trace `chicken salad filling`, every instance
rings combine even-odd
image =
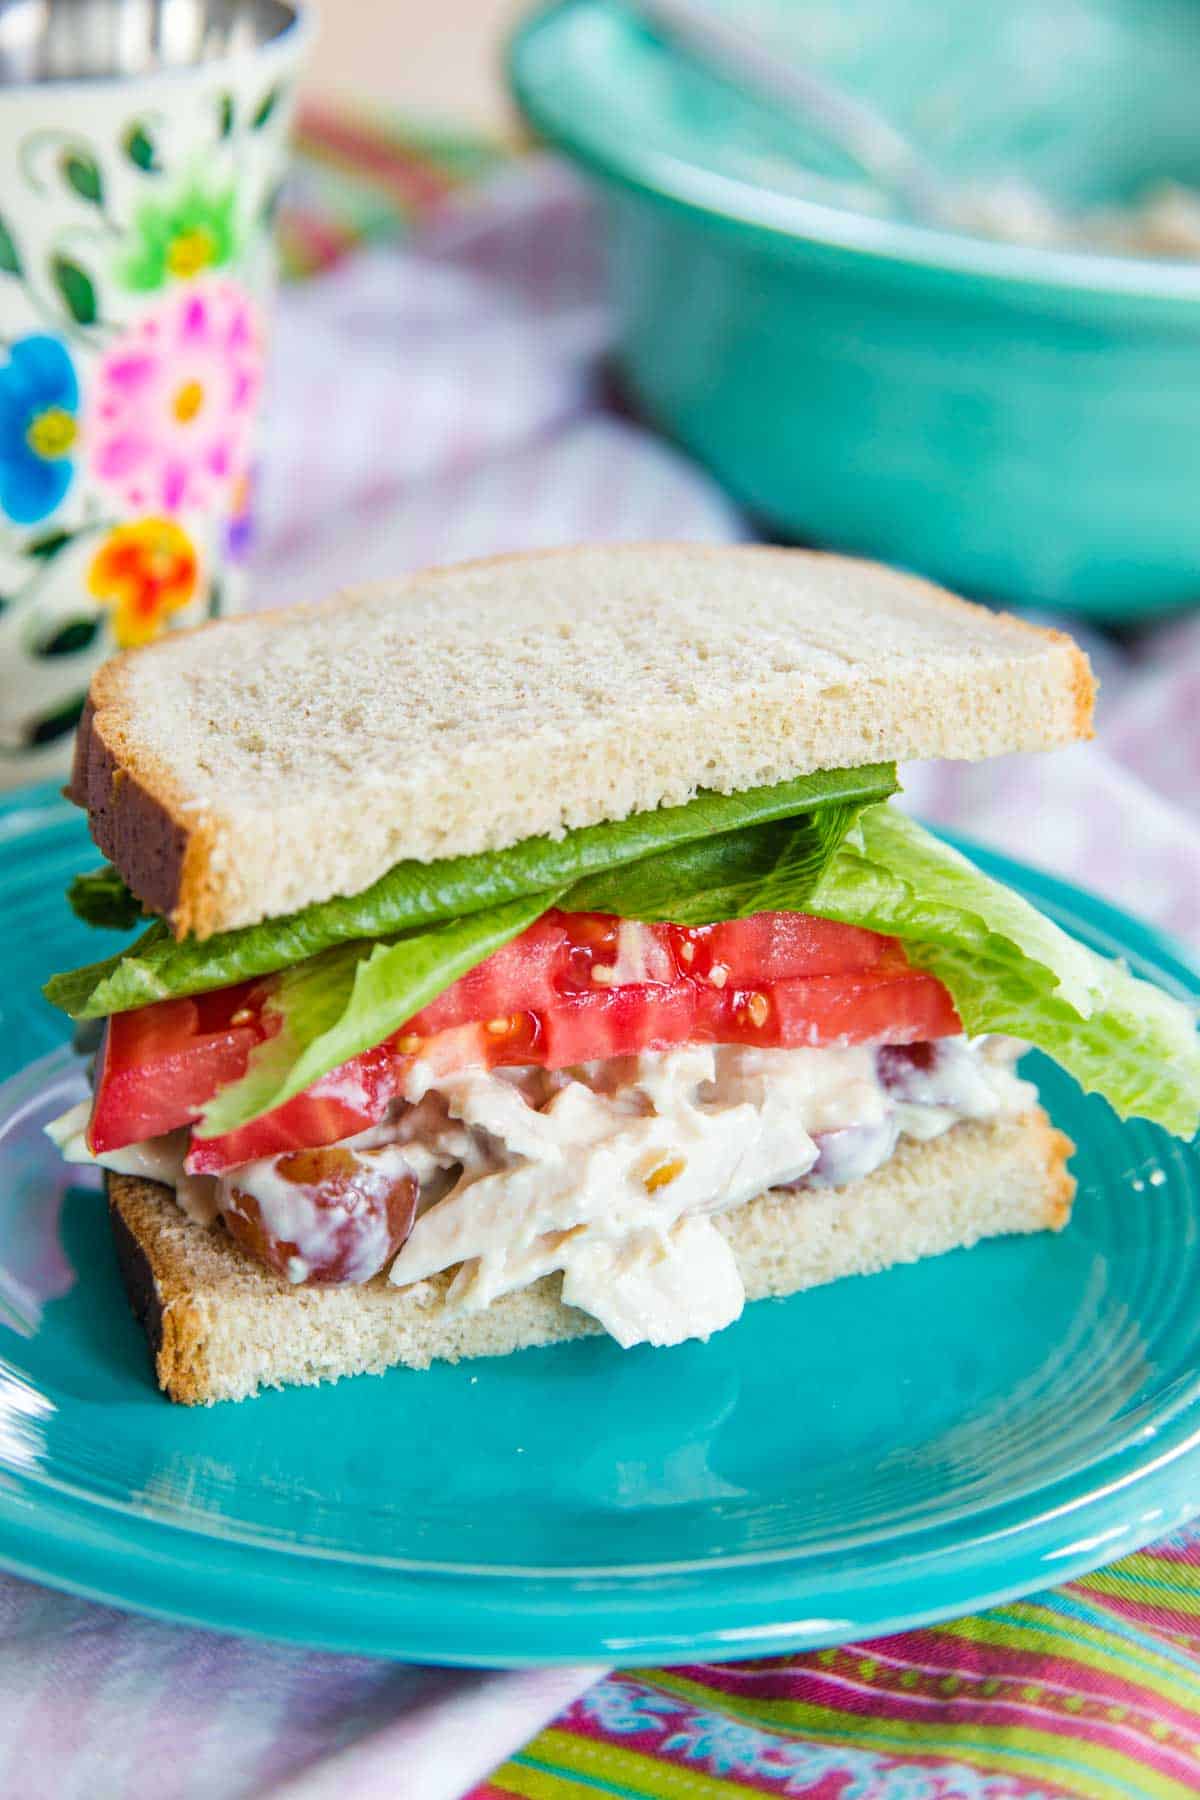
[[[67,1156],[166,1183],[188,1215],[206,1224],[222,1219],[233,1236],[290,1282],[362,1282],[383,1271],[400,1287],[452,1272],[446,1306],[469,1313],[558,1271],[564,1301],[591,1314],[620,1344],[667,1344],[712,1334],[739,1316],[745,1296],[733,1253],[713,1219],[771,1189],[809,1190],[850,1185],[888,1161],[902,1138],[928,1140],[962,1121],[1017,1116],[1036,1104],[1035,1090],[1014,1072],[1021,1045],[1009,1038],[956,1036],[902,1046],[779,1049],[695,1044],[551,1071],[531,1065],[440,1074],[418,1059],[386,1118],[361,1134],[319,1149],[256,1159],[213,1176],[186,1173],[187,1129],[95,1158],[86,1146],[87,1102],[59,1120],[53,1134]]]

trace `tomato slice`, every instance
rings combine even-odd
[[[731,985],[759,987],[764,983],[800,976],[832,975],[865,969],[898,952],[897,941],[860,928],[822,920],[811,915],[775,912],[761,914],[687,931],[677,927],[663,928],[675,934],[681,945],[690,943],[692,954],[682,959],[682,965],[689,973],[708,976],[715,967],[725,969]]]
[[[403,1031],[427,1036],[456,1025],[527,1011],[543,1012],[552,1006],[562,984],[570,978],[572,951],[575,941],[567,927],[567,915],[551,911],[462,977],[405,1026]],[[592,916],[579,914],[581,922]]]
[[[251,1050],[269,1034],[262,1016],[262,985],[247,983],[196,997],[158,1002],[109,1018],[97,1068],[94,1102],[86,1140],[96,1154],[167,1132],[194,1121],[213,1094],[244,1072]]]
[[[869,1043],[907,1044],[954,1034],[962,1029],[950,995],[938,980],[906,964],[898,969],[894,964],[854,973],[800,977],[733,993],[716,1029],[710,1028],[706,1041],[791,1047],[830,1047]]]
[[[553,911],[456,983],[388,1040],[323,1077],[294,1100],[222,1138],[192,1141],[189,1168],[213,1173],[255,1158],[313,1148],[345,1139],[377,1122],[400,1091],[417,1056],[440,1075],[459,1069],[534,1063],[553,1068],[694,1042],[786,1047],[923,1041],[961,1030],[950,996],[934,977],[913,969],[895,939],[797,914],[768,914],[701,928],[633,924],[605,915],[570,915]],[[259,982],[184,1001],[162,1002],[110,1020],[88,1140],[98,1153],[193,1122],[219,1087],[237,1078],[270,1027],[262,1012],[270,984]]]
[[[613,1057],[665,1049],[705,1037],[700,1026],[700,994],[697,982],[679,979],[669,984],[635,983],[562,995],[557,1005],[540,1020],[544,1050],[537,1060],[550,1069]]]
[[[190,1172],[213,1173],[260,1157],[324,1146],[351,1137],[378,1122],[398,1093],[413,1058],[399,1054],[393,1038],[331,1071],[292,1100],[228,1134],[212,1139],[193,1139],[187,1163]]]

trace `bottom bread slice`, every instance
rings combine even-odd
[[[160,1387],[175,1401],[192,1404],[248,1397],[263,1387],[314,1383],[402,1364],[422,1369],[434,1360],[496,1355],[600,1331],[592,1317],[561,1302],[561,1277],[547,1277],[474,1313],[447,1312],[444,1300],[450,1274],[399,1289],[381,1276],[360,1287],[294,1288],[256,1262],[219,1227],[198,1226],[179,1210],[169,1189],[146,1180],[109,1173],[107,1179],[113,1235],[128,1298],[149,1339]],[[1074,1146],[1038,1111],[990,1124],[961,1123],[927,1143],[904,1140],[892,1159],[865,1180],[838,1190],[772,1191],[715,1219],[734,1252],[749,1299],[783,1296],[853,1274],[868,1274],[1002,1234],[1061,1229],[1069,1217],[1075,1185],[1065,1163]]]

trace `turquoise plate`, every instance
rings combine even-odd
[[[94,860],[80,816],[45,788],[0,803],[0,901],[5,979],[0,987],[0,1073],[16,1072],[0,1093],[0,1562],[39,1580],[177,1619],[348,1650],[475,1665],[598,1659],[628,1664],[762,1653],[850,1640],[969,1610],[1079,1574],[1178,1525],[1200,1505],[1200,1195],[1197,1153],[1144,1124],[1124,1125],[1045,1062],[1036,1071],[1055,1119],[1080,1142],[1077,1216],[1064,1236],[1009,1240],[787,1301],[760,1303],[711,1344],[624,1353],[606,1339],[194,1411],[169,1407],[152,1386],[144,1344],[120,1293],[99,1194],[66,1172],[37,1128],[83,1090],[62,1023],[37,994],[43,976],[96,950],[59,900],[66,877]],[[1200,996],[1200,968],[1149,930],[1069,886],[982,852],[979,860],[1085,939],[1182,993]]]

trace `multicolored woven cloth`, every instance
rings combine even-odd
[[[381,111],[362,106],[349,109],[309,103],[302,108],[294,131],[295,161],[278,226],[281,268],[286,278],[302,278],[329,268],[356,247],[380,239],[396,239],[431,218],[456,192],[488,175],[511,156],[512,150],[474,134],[410,126]]]
[[[867,1644],[769,1660],[614,1675],[596,1684],[470,1797],[475,1800],[749,1800],[751,1796],[806,1796],[813,1800],[1045,1800],[1065,1795],[1097,1800],[1183,1800],[1200,1792],[1200,1539],[1187,1535],[1066,1588],[968,1619]]]
[[[742,1800],[765,1795],[834,1800],[1183,1800],[1200,1793],[1200,1528],[1070,1587],[936,1628],[811,1655],[633,1673],[556,1669],[492,1675],[402,1667],[188,1630],[0,1577],[0,1794],[25,1800],[343,1800]],[[554,162],[324,111],[302,122],[299,178],[285,222],[291,268],[324,273],[287,289],[280,310],[260,517],[259,601],[280,603],[432,561],[555,542],[666,536],[717,541],[748,535],[748,524],[702,470],[609,406],[603,368],[610,337],[591,206]],[[1098,741],[1043,761],[909,770],[908,787],[923,812],[1089,884],[1200,945],[1200,614],[1127,648],[1092,636],[1087,643],[1104,681]]]

